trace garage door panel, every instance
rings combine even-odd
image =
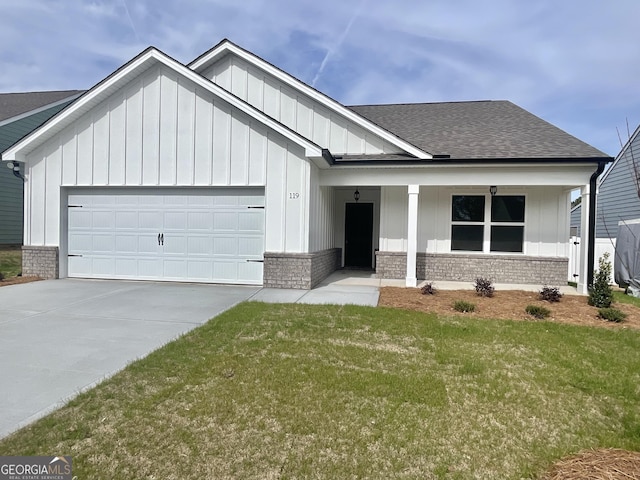
[[[164,218],[164,223],[163,232],[176,231],[187,231],[187,215],[186,211],[177,211],[175,212],[169,212],[165,213]]]
[[[91,252],[98,254],[110,254],[115,253],[115,235],[111,234],[97,234],[97,233],[92,236],[91,247]]]
[[[68,216],[69,228],[85,228],[90,229],[92,225],[92,212],[88,210],[84,210],[77,208],[70,208],[69,214]]]
[[[211,256],[213,253],[213,239],[209,236],[190,236],[187,241],[187,248],[189,257],[194,256]]]
[[[237,256],[237,237],[229,237],[219,236],[214,238],[213,239],[213,255],[221,257],[228,256]]]
[[[237,231],[238,227],[238,212],[221,212],[219,213],[213,213],[213,230],[218,231],[228,231],[233,232]]]
[[[92,238],[92,233],[83,233],[79,232],[77,233],[69,233],[68,247],[69,251],[78,254],[91,252]]]
[[[190,259],[192,260],[187,261],[188,277],[196,281],[208,281],[213,278],[212,263],[209,261],[201,261]]]
[[[137,252],[141,254],[153,255],[156,256],[162,254],[162,247],[159,243],[158,238],[158,234],[139,233],[137,237]]]
[[[264,242],[262,237],[239,237],[237,243],[238,247],[238,255],[253,259],[260,258],[262,257],[264,250]]]
[[[256,283],[262,283],[263,273],[263,264],[258,262],[248,262],[247,261],[238,263],[238,276],[245,279],[249,282]]]
[[[69,208],[68,227],[69,276],[109,278],[217,282],[255,284],[262,282],[262,264],[246,260],[261,260],[264,249],[264,209],[251,209],[247,207],[264,205],[264,197],[261,189],[259,194],[243,193],[243,189],[219,190],[213,193],[198,192],[181,194],[165,193],[150,194],[139,190],[134,194],[123,190],[117,193],[90,195],[70,195],[68,201],[82,208]],[[159,245],[158,235],[163,235],[164,243]]]
[[[125,211],[116,211],[115,216],[115,227],[117,230],[121,230],[125,229],[137,231],[138,229],[138,212],[134,210],[127,210]]]
[[[238,230],[241,232],[254,232],[263,233],[264,229],[264,220],[263,222],[264,215],[263,211],[259,209],[255,210],[252,209],[248,211],[239,213],[238,222]]]
[[[188,212],[186,216],[187,220],[187,226],[186,228],[190,231],[198,231],[209,232],[213,230],[213,214],[209,211],[200,211],[196,212]]]
[[[170,234],[165,232],[164,234],[164,241],[163,250],[165,254],[172,255],[178,255],[187,256],[188,251],[187,246],[187,235]]]
[[[117,234],[115,240],[115,248],[118,253],[129,254],[134,254],[138,253],[138,236],[134,234],[129,234],[125,235],[121,234]]]
[[[163,224],[163,214],[161,210],[151,210],[149,211],[140,211],[138,214],[138,229],[143,230],[153,230],[159,233],[161,232]]]

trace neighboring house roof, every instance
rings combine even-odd
[[[49,107],[58,102],[67,101],[72,97],[76,97],[84,92],[81,90],[68,90],[66,91],[54,91],[34,92],[12,93],[0,93],[0,122],[3,122],[14,117],[24,114],[32,114],[34,110],[44,107]]]
[[[508,101],[472,101],[458,102],[349,106],[349,108],[420,148],[428,149],[434,155],[450,155],[450,159],[585,158],[609,158],[606,154]]]
[[[28,112],[12,118],[0,123],[0,152],[6,149],[26,135],[38,127],[74,100],[67,100],[61,103],[57,102],[52,106],[37,109],[33,112]]]

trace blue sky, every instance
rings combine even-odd
[[[637,0],[275,0],[0,0],[0,92],[77,89],[89,88],[151,44],[185,64],[226,37],[345,104],[400,103],[498,99],[508,99],[614,157],[620,149],[618,129],[623,141],[627,138],[627,121],[632,132],[640,121],[640,30],[637,26],[640,4]]]

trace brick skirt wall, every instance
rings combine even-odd
[[[22,246],[22,272],[23,276],[38,276],[45,279],[55,279],[59,278],[59,252],[58,247],[40,246]]]
[[[285,288],[310,289],[314,287],[335,270],[340,269],[342,253],[340,247],[307,254],[264,252],[263,286],[269,288]]]
[[[567,280],[568,259],[557,257],[540,257],[509,255],[426,254],[425,254],[418,252],[416,272],[418,279],[426,279],[432,281],[467,281],[472,282],[478,277],[490,278],[494,283],[504,283],[564,285]],[[406,278],[406,253],[400,252],[377,252],[377,264],[376,273],[379,278]]]

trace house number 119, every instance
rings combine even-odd
[[[289,195],[289,199],[298,199],[300,196],[301,195],[297,192],[290,192]]]

